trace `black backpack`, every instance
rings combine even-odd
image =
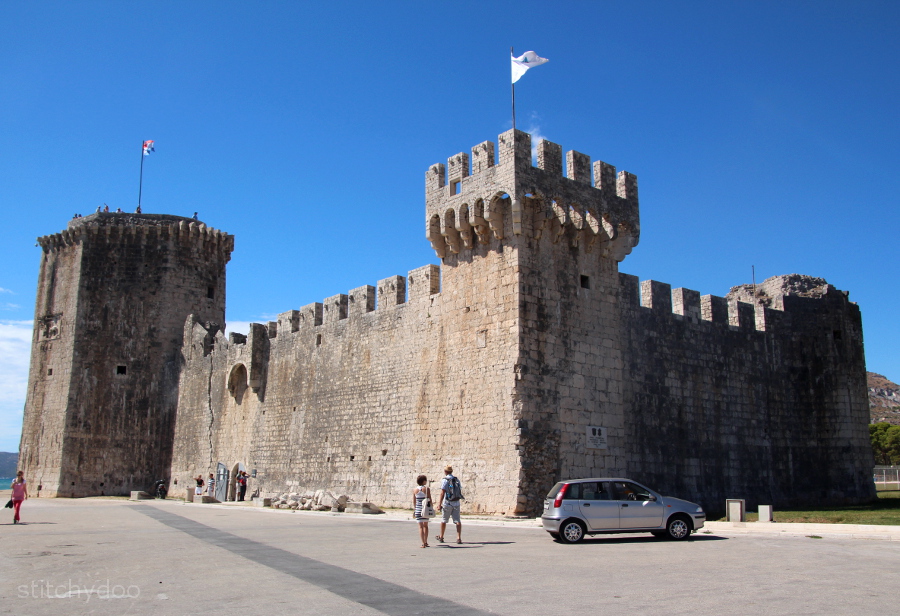
[[[464,500],[459,479],[451,475],[448,481],[448,485],[446,491],[446,499],[449,501],[455,501]]]

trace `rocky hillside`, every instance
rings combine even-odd
[[[15,476],[17,469],[17,462],[18,454],[10,452],[0,452],[0,477],[11,477]],[[0,486],[1,488],[5,486]]]
[[[895,425],[900,425],[900,386],[879,374],[868,372],[867,377],[868,394],[871,420],[872,423],[885,422]]]

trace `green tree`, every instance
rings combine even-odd
[[[894,426],[884,422],[869,425],[871,441],[876,464],[883,465],[895,465],[900,464],[900,426]]]

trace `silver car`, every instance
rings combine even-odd
[[[662,495],[632,480],[625,478],[590,478],[559,482],[551,489],[546,498],[542,520],[543,527],[553,538],[565,543],[577,543],[587,535],[606,533],[626,533],[649,532],[658,537],[679,540],[687,539],[691,533],[703,527],[707,517],[701,506],[687,501]]]

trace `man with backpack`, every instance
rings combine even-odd
[[[444,470],[446,475],[443,479],[441,486],[441,492],[440,499],[437,510],[442,512],[442,521],[440,529],[440,534],[435,538],[440,542],[444,542],[444,535],[446,526],[452,517],[457,529],[457,544],[462,544],[461,537],[460,501],[464,499],[462,493],[459,479],[452,475],[453,467],[448,465]]]

